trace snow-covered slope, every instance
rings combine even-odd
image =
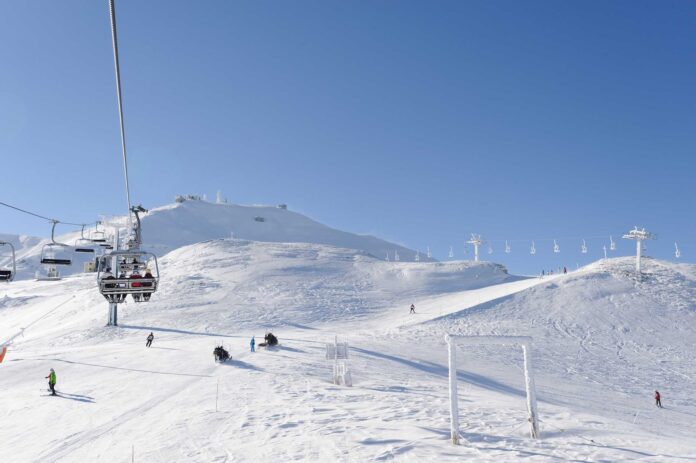
[[[89,276],[74,276],[60,282],[19,281],[0,289],[0,340],[27,326],[24,337],[17,337],[0,369],[0,406],[6,426],[0,427],[0,461],[128,461],[134,449],[136,461],[168,462],[261,461],[271,458],[282,461],[682,461],[696,458],[693,397],[696,266],[646,261],[647,277],[639,282],[630,274],[630,259],[604,261],[572,274],[544,279],[515,279],[493,264],[385,262],[355,251],[319,245],[215,240],[178,249],[162,259],[163,285],[150,303],[120,305],[120,328],[105,328],[106,306]],[[526,437],[521,354],[510,348],[470,348],[460,353],[460,409],[464,446],[454,447],[449,444],[446,347],[443,338],[446,332],[465,334],[531,334],[543,438],[535,442]],[[324,359],[324,343],[333,341],[335,335],[350,342],[354,388],[336,387],[329,382],[331,367]],[[280,337],[280,349],[248,353],[248,341],[253,333],[259,341],[269,327]],[[57,370],[59,398],[40,397],[49,367]],[[235,359],[227,365],[213,365],[212,347],[222,341]],[[662,391],[666,408],[660,411],[650,403],[653,388]],[[153,330],[155,345],[146,350],[143,339]],[[416,303],[416,315],[407,314],[411,301]]]
[[[356,250],[382,259],[389,255],[392,260],[397,252],[401,261],[415,261],[416,251],[369,235],[361,235],[333,229],[296,212],[271,206],[244,206],[226,203],[217,204],[199,200],[192,200],[155,208],[143,216],[142,222],[144,246],[160,256],[180,247],[208,240],[233,237],[252,241],[286,243],[308,243],[321,244]],[[12,242],[17,250],[18,279],[32,278],[41,267],[39,263],[42,246],[51,240],[32,237],[22,237],[7,234],[0,236],[0,240]],[[84,262],[92,259],[94,255],[73,253],[73,266],[60,267],[61,274],[68,275],[82,272]],[[71,245],[81,236],[78,231],[57,236],[56,241]],[[121,226],[120,235],[125,236],[127,231],[125,217],[108,219]],[[9,264],[8,254],[0,254],[0,267]],[[434,261],[425,255],[418,255],[421,262]]]

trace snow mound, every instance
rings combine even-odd
[[[534,337],[535,361],[542,377],[538,382],[540,400],[558,404],[583,403],[586,410],[594,408],[603,415],[633,423],[639,412],[641,425],[661,436],[667,419],[649,404],[654,390],[659,390],[678,411],[669,417],[676,429],[664,433],[684,437],[696,435],[696,408],[688,392],[696,376],[696,266],[651,259],[644,259],[642,277],[634,273],[634,258],[618,258],[599,261],[571,274],[561,276],[510,296],[490,301],[410,329],[413,336],[438,336],[450,333],[465,335],[525,335]],[[512,369],[517,365],[518,357],[493,354],[496,361]],[[491,349],[472,349],[468,354],[482,359],[491,354]],[[576,385],[572,399],[556,385],[564,383]]]

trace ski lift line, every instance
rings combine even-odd
[[[588,240],[601,239],[605,239],[611,235],[609,234],[604,235],[590,236],[586,235],[574,237],[567,237],[545,238],[534,238],[534,241],[546,242],[551,242],[555,240],[560,241],[581,241],[584,239]],[[505,243],[506,240],[509,243],[513,243],[517,242],[524,243],[529,243],[533,238],[524,239],[499,239],[495,239],[486,239],[486,242],[501,243]]]
[[[73,223],[51,218],[29,211],[0,201],[0,205],[10,208],[29,215],[48,221],[48,222],[61,224],[82,227],[90,225],[96,224],[96,222],[86,223]]]
[[[130,196],[127,157],[123,109],[120,73],[116,24],[116,15],[115,11],[114,0],[109,0],[109,8],[112,37],[117,95],[120,126],[120,131],[122,150],[122,156],[124,172],[126,195],[129,215],[132,208]]]

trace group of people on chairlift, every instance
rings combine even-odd
[[[142,276],[139,269],[145,266],[134,257],[130,263],[127,259],[124,263],[132,268],[129,275],[122,274],[120,279],[139,280],[143,279],[148,280],[154,279],[150,269],[146,268]],[[105,296],[109,302],[114,302],[119,303],[124,301],[129,293],[124,291],[124,293],[106,294]],[[138,302],[143,301],[149,301],[152,293],[148,292],[138,293],[132,293],[134,301]],[[150,288],[154,284],[150,281],[135,281],[130,283],[130,288]],[[118,279],[112,273],[111,268],[107,268],[102,275],[102,280],[114,280]],[[105,288],[117,288],[117,283],[105,284]]]

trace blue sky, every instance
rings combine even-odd
[[[684,261],[696,261],[696,217],[693,213],[696,134],[696,3],[680,1],[573,2],[465,1],[414,2],[402,1],[118,1],[117,10],[133,201],[151,207],[171,202],[176,193],[206,193],[212,198],[218,188],[234,203],[282,203],[332,226],[356,232],[368,232],[423,250],[429,245],[440,259],[452,244],[458,257],[471,231],[489,238],[517,240],[509,257],[495,242],[493,258],[520,272],[586,263],[601,256],[602,243],[637,224],[659,233],[660,239],[649,245],[649,254],[673,259],[673,241],[679,241]],[[77,223],[125,211],[107,1],[69,1],[7,1],[0,3],[0,144],[3,189],[0,200]],[[46,223],[0,208],[0,232],[47,235]],[[563,252],[553,255],[550,243],[539,239],[559,237]],[[618,241],[620,255],[633,252],[632,243]],[[589,254],[582,255],[578,238],[588,236]],[[537,239],[538,254],[532,258],[528,251],[530,239]]]

